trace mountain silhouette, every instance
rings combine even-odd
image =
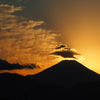
[[[36,87],[41,85],[40,84],[38,81],[34,80],[32,80],[23,76],[16,74],[2,73],[4,74],[0,74],[0,100],[3,98],[11,98],[11,100],[18,100],[16,99],[20,100],[17,98],[24,98],[21,100],[25,100],[25,97],[27,96],[24,96],[26,91],[30,90],[31,91],[35,92],[33,90],[34,90],[34,87],[35,85]],[[32,89],[33,89],[32,91],[31,89]]]
[[[42,84],[39,82],[33,79],[30,79],[26,77],[16,74],[2,73],[4,74],[0,74],[0,100],[42,100],[40,99],[49,100],[59,100],[59,99],[63,100],[67,99],[65,100],[94,100],[99,98],[100,100],[100,91],[99,93],[100,87],[100,81],[84,83],[85,84],[79,84],[65,91],[61,91],[64,89],[62,89],[58,86],[52,85],[46,85]]]
[[[67,98],[71,98],[68,100],[100,100],[100,91],[99,93],[100,89],[100,81],[96,81],[94,82],[90,82],[82,84],[79,84],[71,88],[66,92],[67,96]]]
[[[5,73],[1,74],[0,75],[0,100],[39,100],[41,99],[48,100],[49,97],[49,100],[55,100],[61,98],[59,99],[64,98],[66,97],[66,96],[64,92],[61,92],[59,87],[52,85],[44,85],[37,81],[38,80],[27,78],[27,77],[16,74]]]
[[[72,99],[79,100],[95,100],[96,96],[98,99],[100,95],[99,91],[100,89],[100,75],[87,68],[81,64],[76,61],[73,60],[69,61],[65,60],[35,75],[23,76],[16,74],[4,73],[0,74],[0,100],[38,100],[42,99],[47,100],[59,100],[57,99],[66,100],[74,100]],[[34,79],[29,79],[32,78]],[[29,77],[31,78],[28,78]]]
[[[100,81],[100,75],[89,69],[85,67],[85,66],[74,60],[64,60],[55,65],[37,74],[33,75],[30,75],[26,76],[34,79],[35,79],[44,84],[53,84],[59,86],[63,86],[65,87],[66,85],[66,88],[69,88],[78,84],[89,82]]]

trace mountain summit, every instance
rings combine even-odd
[[[85,67],[85,66],[74,60],[64,60],[55,65],[37,74],[33,75],[26,76],[34,79],[35,79],[39,81],[44,84],[52,84],[60,86],[72,87],[72,86],[83,83],[90,82],[98,81],[99,80],[100,82],[100,75],[89,69]]]

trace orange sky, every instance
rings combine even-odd
[[[81,62],[85,65],[98,73],[100,73],[100,48],[99,44],[100,40],[100,1],[98,0],[65,0],[67,1],[56,0],[52,1],[48,0],[48,2],[44,1],[44,0],[39,2],[30,0],[25,3],[23,0],[14,4],[5,0],[6,3],[0,5],[0,55],[0,59],[4,59],[10,62],[10,63],[17,62],[21,64],[25,64],[34,63],[38,65],[42,68],[46,68],[57,63],[58,62],[57,57],[51,56],[48,55],[53,52],[56,47],[60,44],[64,44],[71,48],[75,48],[76,49],[78,53],[79,53],[86,58]],[[19,5],[23,5],[27,7],[26,8],[22,6]],[[58,35],[61,34],[61,36]]]
[[[69,25],[67,29],[66,29],[62,27],[62,29],[61,29],[65,34],[61,34],[63,35],[61,40],[69,46],[76,48],[78,52],[85,56],[85,59],[83,63],[84,64],[88,65],[86,66],[88,67],[99,73],[100,73],[100,48],[99,44],[100,40],[100,17],[99,4],[93,4],[93,2],[91,3],[86,5],[85,2],[82,7],[77,7],[73,10],[77,11],[74,13],[72,13],[74,17],[70,20],[69,21],[67,24],[65,22],[64,26]],[[67,32],[69,34],[66,34]]]

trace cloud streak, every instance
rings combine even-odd
[[[6,5],[1,4],[0,7],[0,59],[4,59],[11,63],[15,63],[26,64],[34,63],[34,62],[40,65],[44,66],[48,60],[50,61],[55,58],[48,55],[52,52],[52,51],[59,43],[56,38],[56,37],[60,36],[51,30],[42,29],[42,28],[35,29],[36,26],[40,26],[45,22],[43,21],[35,21],[26,19],[20,16],[10,14],[16,11],[21,11],[23,7],[17,7],[11,6],[6,4]]]
[[[15,64],[11,64],[4,60],[1,60],[0,58],[0,70],[8,70],[21,69],[25,69],[23,68],[30,69],[38,68],[40,67],[34,64],[28,65],[23,65]]]
[[[7,4],[3,5],[5,4],[1,4],[0,7],[0,13],[4,14],[7,13],[12,13],[16,11],[22,10],[23,7],[19,6],[20,7],[14,7],[14,5],[11,6]]]

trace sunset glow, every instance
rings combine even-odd
[[[12,2],[8,2],[7,0],[1,0],[0,3],[0,55],[0,59],[8,61],[10,63],[18,63],[22,65],[32,64],[33,63],[39,66],[43,70],[63,60],[77,60],[72,57],[73,55],[70,56],[73,58],[66,58],[67,56],[64,58],[60,56],[56,56],[49,55],[52,53],[60,50],[62,51],[66,49],[67,50],[69,46],[71,50],[75,52],[77,52],[82,55],[81,56],[77,55],[73,56],[76,57],[78,61],[90,68],[94,71],[98,73],[100,73],[100,44],[99,46],[100,38],[100,1],[98,0],[92,1],[94,0],[76,0],[78,1],[70,0],[63,1],[57,0],[46,2],[46,1],[42,3],[42,1],[38,2],[30,0],[26,0],[26,3],[22,0],[21,1],[17,1],[13,4]],[[10,72],[19,73],[24,75],[33,73],[37,73],[40,69],[31,69],[33,70],[28,69],[25,69],[21,70],[12,70],[8,72]],[[7,70],[0,71],[0,73],[5,72],[7,72]],[[37,6],[34,6],[36,2]],[[60,45],[61,47],[58,46]]]
[[[0,0],[0,95],[0,100],[49,100],[47,99],[54,100],[99,100],[100,96],[100,48],[100,0]]]

